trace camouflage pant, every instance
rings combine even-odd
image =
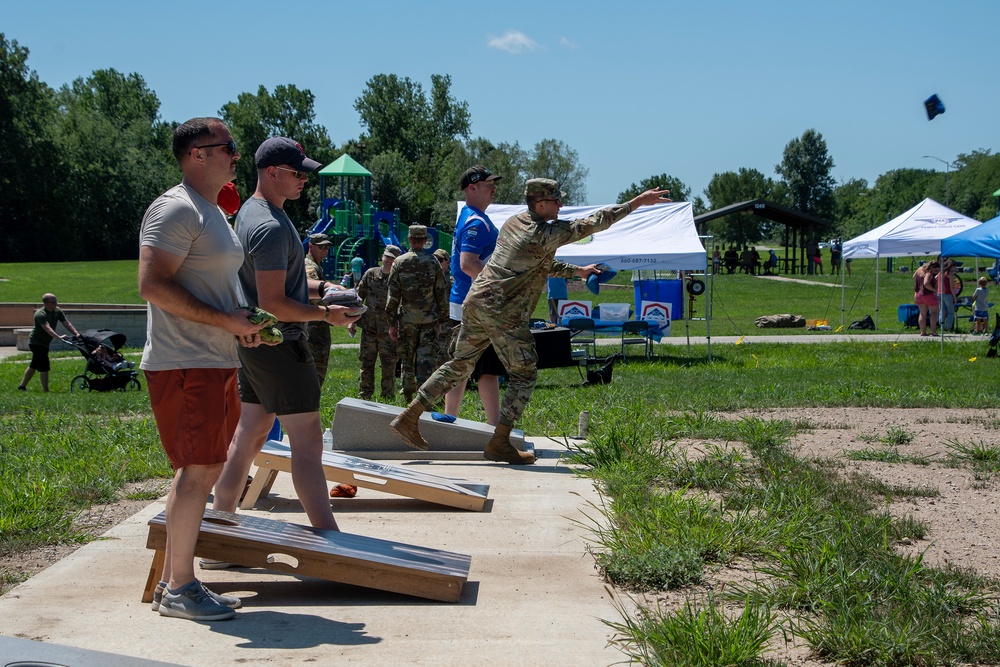
[[[454,332],[457,328],[454,323],[454,320],[450,319],[441,325],[440,332],[438,339],[437,358],[437,362],[436,367],[441,366],[451,358],[451,349],[454,336]]]
[[[359,356],[360,365],[359,396],[363,399],[370,399],[374,392],[374,372],[377,357],[381,359],[381,398],[391,398],[394,394],[395,386],[396,344],[389,339],[387,331],[379,332],[375,330],[362,329],[361,334]]]
[[[492,343],[500,360],[507,370],[508,382],[500,409],[500,423],[513,426],[523,413],[535,386],[537,374],[537,357],[534,341],[526,322],[503,322],[483,316],[477,309],[465,308],[453,357],[436,371],[419,389],[420,401],[428,408],[436,404],[439,398],[470,376],[480,355]]]
[[[308,344],[310,350],[315,361],[318,378],[321,388],[325,380],[327,372],[329,360],[331,344],[331,339],[330,326],[324,322],[307,322]]]
[[[401,360],[401,380],[403,394],[412,394],[416,391],[418,384],[423,383],[434,371],[437,366],[438,356],[438,323],[434,322],[430,324],[419,325],[409,324],[400,324],[398,328],[398,353]]]

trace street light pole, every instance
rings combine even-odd
[[[922,158],[927,158],[936,160],[943,163],[946,167],[946,207],[950,206],[949,199],[949,181],[950,169],[951,163],[948,162],[938,157],[930,155],[923,155]]]

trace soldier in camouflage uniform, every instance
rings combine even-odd
[[[454,327],[453,322],[449,316],[441,325],[438,340],[437,361],[435,366],[435,370],[451,358],[449,349]],[[444,248],[439,248],[432,253],[438,260],[444,274],[447,288],[449,293],[454,283],[454,278],[450,272],[450,255]]]
[[[436,369],[439,327],[448,317],[448,291],[444,276],[436,257],[424,250],[427,240],[427,228],[422,225],[411,225],[408,236],[411,250],[396,260],[390,273],[386,311],[389,324],[389,339],[398,342],[397,352],[402,363],[401,374],[402,391],[408,402],[411,401],[418,384],[424,382]]]
[[[500,231],[495,251],[474,283],[466,299],[463,319],[454,356],[420,387],[418,397],[391,424],[392,430],[411,446],[424,450],[429,446],[418,431],[419,415],[471,373],[480,354],[491,342],[507,370],[509,382],[502,402],[500,420],[484,452],[486,460],[523,464],[534,463],[534,457],[513,447],[508,435],[528,403],[535,384],[537,356],[529,327],[529,319],[548,276],[585,278],[600,271],[595,266],[577,267],[553,259],[558,248],[608,228],[638,207],[664,201],[669,192],[658,188],[645,192],[628,202],[603,209],[587,218],[570,221],[556,219],[563,196],[558,183],[549,179],[531,179],[526,182],[525,195],[528,210],[507,220]]]
[[[331,345],[330,325],[323,321],[307,322],[308,345],[315,361],[317,375],[321,388],[325,380],[327,372]],[[305,271],[308,279],[323,281],[324,277],[321,265],[326,258],[332,245],[329,237],[325,234],[316,233],[308,236],[308,252],[304,259]],[[310,299],[311,304],[319,306],[324,305],[321,298]],[[321,287],[320,292],[326,291]]]
[[[395,386],[396,345],[389,337],[389,326],[386,309],[390,271],[395,261],[402,253],[401,249],[394,245],[388,245],[383,253],[381,265],[367,270],[363,275],[357,287],[358,296],[363,300],[368,309],[361,317],[357,324],[362,330],[360,342],[359,358],[360,364],[359,393],[360,399],[369,400],[374,396],[374,371],[377,358],[381,358],[381,396],[384,400],[393,398]],[[353,334],[355,327],[355,323],[348,325],[348,330]]]

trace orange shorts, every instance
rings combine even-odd
[[[236,369],[196,368],[160,371],[145,371],[148,392],[161,443],[175,471],[190,465],[211,465],[225,463],[229,446],[239,420],[240,410]]]

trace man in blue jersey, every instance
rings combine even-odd
[[[456,225],[451,258],[451,272],[454,280],[449,296],[450,315],[453,325],[453,335],[450,351],[453,351],[462,318],[463,304],[474,280],[485,266],[496,245],[498,229],[484,212],[494,198],[496,191],[495,182],[503,178],[493,174],[483,165],[475,165],[464,172],[459,181],[466,203],[461,211]],[[472,376],[477,382],[481,401],[489,424],[494,425],[499,421],[499,376],[505,374],[503,366],[491,345],[479,359]],[[445,413],[457,417],[466,386],[464,380],[445,395]]]

